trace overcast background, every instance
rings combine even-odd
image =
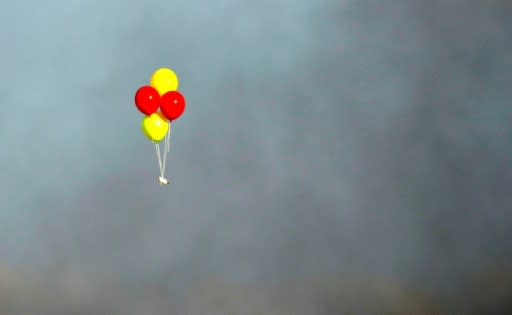
[[[511,261],[512,214],[511,111],[512,50],[510,8],[506,1],[388,1],[276,1],[160,1],[30,1],[2,1],[0,7],[0,107],[0,257],[3,264],[35,269],[68,268],[85,272],[115,274],[127,279],[157,277],[165,285],[177,289],[204,276],[217,276],[239,281],[286,278],[309,274],[362,273],[397,276],[403,281],[441,289],[455,287],[465,272],[487,263],[509,265]],[[163,187],[157,184],[158,168],[153,146],[140,132],[141,115],[132,103],[136,88],[147,83],[152,72],[163,65],[177,71],[188,109],[174,125],[167,171],[171,184]]]

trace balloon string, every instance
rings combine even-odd
[[[163,177],[163,171],[161,157],[159,144],[156,141],[155,143],[155,149],[159,165],[160,172],[160,176]]]
[[[169,122],[169,126],[168,133],[166,140],[167,138],[167,152],[169,152],[170,146],[170,139],[171,129],[171,125]]]
[[[160,162],[159,160],[160,167],[161,177],[164,177],[163,164],[162,158],[162,154],[160,148],[160,144],[158,144],[158,151],[160,158]]]
[[[167,135],[165,139],[165,145],[163,157],[163,164],[162,171],[163,175],[165,173],[167,157],[167,154],[170,150],[170,138],[171,128],[171,124],[169,124],[169,127]]]

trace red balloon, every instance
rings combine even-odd
[[[148,115],[155,113],[158,108],[160,104],[160,96],[157,90],[150,86],[141,86],[137,91],[135,95],[135,102],[136,106],[143,114]]]
[[[162,113],[165,117],[171,121],[175,120],[181,116],[185,110],[186,103],[183,95],[177,91],[171,91],[166,93],[161,97],[160,108]]]

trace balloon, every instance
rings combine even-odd
[[[165,94],[166,92],[173,91],[177,90],[178,86],[178,79],[176,74],[171,70],[167,68],[160,68],[154,72],[152,76],[150,81],[150,85],[156,89],[161,95]]]
[[[159,106],[160,100],[160,96],[157,90],[150,86],[141,86],[137,91],[135,95],[135,102],[136,106],[139,110],[141,112],[146,115],[150,115],[156,112]]]
[[[161,98],[160,105],[160,109],[162,113],[167,119],[171,120],[175,120],[180,117],[183,113],[185,109],[186,103],[184,96],[180,92],[176,91],[172,91],[164,94]]]
[[[145,116],[142,121],[142,131],[150,140],[158,142],[164,138],[168,131],[169,127],[169,123],[161,113],[157,112],[147,116]]]

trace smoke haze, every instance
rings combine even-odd
[[[385,5],[378,1],[238,1],[31,1],[2,3],[0,36],[5,40],[0,55],[1,148],[0,153],[0,256],[6,265],[38,270],[69,269],[86,273],[114,275],[124,280],[152,279],[178,293],[190,283],[210,276],[244,283],[329,274],[380,274],[426,289],[450,290],[462,285],[465,274],[485,264],[511,266],[512,112],[510,105],[512,74],[511,7],[507,1],[393,1]],[[152,72],[163,65],[177,71],[188,109],[173,126],[167,175],[172,184],[162,187],[157,184],[158,166],[152,145],[140,132],[141,115],[133,105],[136,88],[147,83]]]

